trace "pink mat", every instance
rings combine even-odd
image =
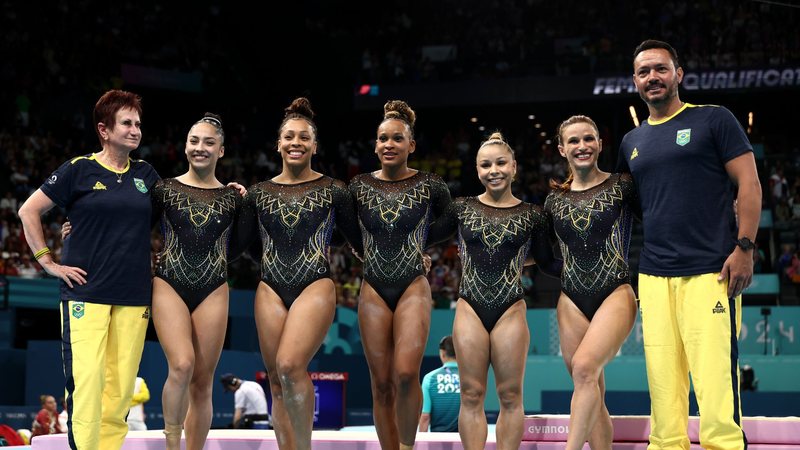
[[[273,431],[251,430],[211,430],[204,450],[278,450]],[[376,434],[372,432],[315,431],[313,437],[313,449],[318,450],[381,450]],[[418,433],[415,448],[419,450],[463,450],[457,433]],[[121,450],[163,450],[164,446],[163,433],[159,430],[130,432]],[[32,450],[68,450],[66,435],[62,435],[40,436],[32,440]],[[520,448],[528,450],[563,450],[564,442],[523,442]],[[777,445],[756,444],[748,446],[750,450],[800,450],[800,445],[781,444]],[[646,450],[647,444],[644,442],[614,443],[614,450]],[[485,449],[495,449],[495,442],[488,442]],[[690,450],[701,450],[700,445],[692,445]],[[587,444],[584,449],[589,449]]]
[[[765,417],[744,417],[742,424],[749,444],[788,444],[800,446],[800,418],[794,417],[779,418]],[[565,442],[568,434],[569,415],[537,415],[526,417],[523,441]],[[614,442],[648,442],[649,432],[649,416],[611,416],[614,427]],[[699,418],[695,416],[689,418],[688,433],[691,442],[699,442]]]

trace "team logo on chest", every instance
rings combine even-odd
[[[142,193],[146,193],[149,191],[148,190],[143,180],[138,178],[134,178],[134,183],[136,188]]]
[[[678,130],[676,136],[676,144],[681,145],[679,146],[684,146],[690,142],[691,136],[691,129],[681,129],[683,130]]]

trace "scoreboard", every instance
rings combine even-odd
[[[314,429],[333,429],[337,430],[345,426],[346,410],[346,384],[349,378],[347,372],[308,372],[314,387],[315,402],[314,409]],[[269,383],[265,371],[257,372],[256,379],[262,386],[266,394],[269,410],[272,411],[272,402]]]

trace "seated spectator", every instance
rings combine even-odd
[[[754,268],[754,273],[762,273],[764,269],[764,261],[766,260],[766,256],[764,252],[756,242],[753,254]]]
[[[347,300],[348,297],[353,298],[357,298],[360,290],[361,284],[361,280],[355,272],[356,271],[351,271],[351,272],[345,283],[341,284],[345,294],[344,295]]]
[[[523,293],[527,308],[531,308],[534,306],[536,299],[536,293],[534,287],[534,280],[529,267],[523,270],[521,277],[521,280],[524,292]]]
[[[62,429],[58,419],[58,414],[56,401],[54,397],[49,395],[41,395],[40,398],[42,409],[40,410],[32,424],[32,437],[43,435],[62,433],[66,432],[66,430]]]
[[[19,276],[19,272],[15,263],[16,257],[12,257],[10,253],[4,251],[2,254],[2,259],[0,259],[0,271],[3,275],[12,276]]]
[[[17,266],[17,270],[21,278],[31,279],[40,278],[41,276],[41,267],[36,263],[32,261],[31,256],[27,253],[23,253],[19,259]]]
[[[7,191],[2,199],[0,199],[0,213],[6,218],[9,214],[15,216],[16,216],[18,207],[17,200],[13,195],[12,191]]]
[[[781,253],[778,257],[775,263],[775,270],[779,275],[782,279],[785,275],[788,279],[788,275],[787,271],[791,264],[794,252],[794,247],[790,244],[783,244],[782,246]]]
[[[800,284],[800,249],[792,256],[791,262],[789,266],[786,270],[786,274],[790,281],[795,284]]]
[[[784,175],[782,167],[777,167],[769,179],[769,183],[772,195],[772,204],[776,204],[787,196],[788,192],[788,183],[786,178]]]
[[[350,308],[357,308],[358,302],[358,297],[352,293],[353,292],[349,290],[345,291],[344,299],[341,305]]]
[[[784,198],[778,201],[775,207],[775,220],[776,226],[788,226],[788,222],[791,220],[792,212],[786,199]]]
[[[800,222],[800,191],[797,191],[794,196],[791,202],[791,212],[792,210],[791,221],[794,222]]]
[[[58,417],[58,421],[61,428],[65,433],[68,432],[68,427],[67,423],[69,418],[68,407],[67,401],[63,396],[59,399],[63,409],[62,410]]]

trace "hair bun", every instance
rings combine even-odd
[[[310,102],[307,98],[303,97],[297,97],[285,110],[285,117],[295,114],[303,116],[313,120],[315,114],[311,108]]]
[[[384,120],[391,119],[395,119],[400,120],[408,124],[413,129],[416,119],[416,114],[412,108],[404,101],[400,100],[389,100],[384,106]]]
[[[501,132],[497,131],[495,131],[488,137],[487,141],[491,141],[496,140],[500,141],[505,142],[505,140]]]
[[[217,127],[222,128],[222,120],[220,115],[213,113],[209,112],[205,112],[201,121],[205,121],[213,123],[217,125]]]
[[[505,139],[500,131],[494,131],[486,140],[481,143],[479,149],[485,146],[490,145],[497,145],[501,146],[505,148],[513,155],[515,154],[514,150],[510,146]]]

